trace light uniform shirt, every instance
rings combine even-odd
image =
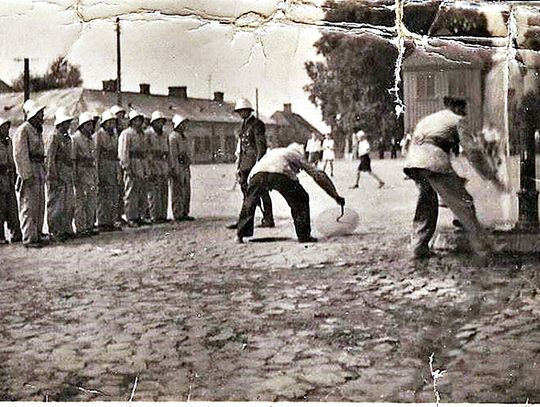
[[[306,148],[306,152],[310,153],[322,151],[322,142],[320,139],[316,138],[316,139],[311,138],[307,141]]]
[[[297,182],[297,175],[300,171],[310,167],[310,164],[306,162],[301,153],[295,150],[288,148],[277,148],[270,150],[255,164],[250,173],[248,179],[251,179],[255,174],[263,172],[282,174]]]
[[[359,157],[367,154],[370,152],[370,146],[369,141],[364,139],[365,140],[360,140],[358,143],[358,155]]]

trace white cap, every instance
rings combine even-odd
[[[119,105],[115,105],[110,108],[110,111],[115,115],[121,112],[127,113],[126,112],[126,110],[120,106]]]
[[[151,118],[150,123],[151,123],[157,120],[166,120],[166,119],[163,114],[159,111],[154,111],[151,116]]]
[[[117,118],[115,114],[110,110],[106,110],[102,113],[101,118],[101,124],[105,123],[107,121],[112,120],[116,120]]]
[[[136,118],[139,117],[144,118],[144,116],[139,112],[135,110],[131,110],[129,113],[129,121],[131,121]]]
[[[27,120],[32,118],[38,114],[41,111],[45,109],[45,106],[39,105],[35,102],[32,100],[28,100],[24,102],[23,109],[26,115],[27,119]]]
[[[11,124],[11,121],[7,119],[3,118],[0,117],[0,127],[1,127],[7,123]]]
[[[172,119],[173,127],[175,128],[182,123],[187,120],[187,117],[185,117],[179,114],[175,114]]]
[[[236,102],[234,110],[236,111],[244,109],[248,109],[253,110],[252,106],[249,100],[245,98],[241,98],[236,101]]]
[[[366,137],[366,133],[362,130],[359,130],[357,133],[357,137]]]
[[[79,128],[86,123],[91,122],[93,122],[94,118],[92,113],[88,112],[84,112],[79,115],[79,119],[78,128]]]
[[[75,118],[72,116],[67,114],[64,107],[61,107],[57,109],[55,113],[55,117],[54,126],[56,126],[62,123],[73,120]]]

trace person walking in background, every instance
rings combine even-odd
[[[144,178],[146,165],[145,161],[146,155],[144,148],[144,134],[142,128],[143,120],[143,116],[133,109],[129,114],[129,125],[120,135],[118,149],[118,154],[124,179],[124,209],[127,219],[127,223],[129,227],[137,227],[142,225],[142,207],[140,206],[142,199]]]
[[[46,139],[45,146],[45,162],[47,173],[47,216],[49,231],[56,241],[62,242],[70,238],[74,237],[73,227],[74,211],[75,206],[74,197],[74,179],[72,153],[72,142],[69,132],[70,127],[74,117],[67,114],[63,108],[59,108],[55,113],[55,129],[51,135]]]
[[[386,184],[372,171],[371,162],[369,154],[371,150],[369,141],[366,134],[361,129],[357,134],[358,141],[357,148],[357,152],[360,162],[357,170],[356,181],[354,185],[350,188],[353,189],[358,188],[361,175],[362,172],[365,172],[372,177],[378,182],[380,189]]]
[[[191,153],[188,139],[185,134],[185,130],[189,120],[181,115],[175,114],[172,119],[173,125],[173,130],[169,136],[171,179],[171,188],[173,216],[176,221],[194,221],[193,217],[189,216],[190,209],[191,189],[191,174],[190,170],[191,158]]]
[[[413,259],[430,257],[429,243],[435,232],[438,216],[438,195],[442,199],[466,231],[472,249],[480,259],[485,259],[491,249],[488,237],[477,218],[473,198],[465,189],[466,180],[458,175],[453,168],[450,161],[450,154],[459,144],[463,148],[464,154],[482,177],[490,181],[500,190],[507,189],[498,178],[495,169],[489,165],[481,148],[470,133],[465,119],[467,106],[465,100],[445,97],[444,102],[445,109],[425,117],[416,125],[404,167],[404,173],[414,180],[419,191],[417,205],[413,223]]]
[[[328,163],[330,167],[330,176],[333,177],[334,175],[334,171],[335,149],[335,144],[330,134],[326,134],[323,142],[322,143],[322,156],[323,166],[322,171],[325,172]]]
[[[92,114],[88,112],[83,112],[79,117],[79,121],[77,130],[73,136],[72,143],[72,157],[74,168],[75,204],[75,226],[78,237],[88,237],[99,233],[95,227],[97,206],[97,189],[96,148],[92,137],[95,123]]]
[[[391,137],[390,144],[390,149],[391,149],[390,153],[390,157],[391,159],[395,159],[397,158],[397,154],[399,143],[399,142],[396,137]]]
[[[379,159],[384,159],[385,155],[386,144],[385,141],[384,137],[381,136],[378,140],[377,146],[379,155]]]
[[[306,147],[306,151],[308,154],[308,162],[317,167],[318,163],[321,159],[322,153],[322,141],[315,132],[311,133],[311,138],[307,142]]]
[[[149,155],[153,157],[151,165],[152,175],[150,180],[151,188],[149,192],[150,214],[153,223],[162,223],[167,222],[168,190],[168,182],[170,171],[169,146],[168,137],[164,132],[163,128],[167,120],[160,111],[154,111],[151,116],[150,125],[146,131],[146,135],[150,148]]]
[[[242,118],[242,124],[239,135],[239,151],[237,173],[240,186],[244,197],[246,196],[248,185],[248,176],[255,163],[261,159],[265,154],[267,150],[266,130],[263,122],[254,116],[252,106],[249,100],[242,98],[237,101],[235,107],[235,113]],[[263,194],[261,197],[263,217],[260,227],[272,228],[275,226],[272,209],[272,203],[269,194]],[[227,226],[230,229],[236,229],[237,223]]]
[[[13,159],[13,152],[12,145],[9,133],[11,122],[0,117],[0,244],[7,244],[4,227],[6,222],[11,235],[11,243],[21,240],[21,233],[17,210],[17,204],[15,190],[15,167]]]
[[[95,145],[98,186],[97,205],[97,224],[100,232],[108,232],[121,230],[121,226],[115,225],[115,222],[123,211],[119,208],[117,199],[119,186],[118,181],[118,145],[115,131],[117,124],[117,118],[109,109],[102,113],[100,127],[93,137]]]
[[[38,105],[33,100],[27,100],[23,106],[26,119],[17,130],[13,138],[13,154],[17,175],[16,189],[18,193],[19,211],[19,216],[21,223],[23,245],[28,248],[41,248],[45,242],[42,235],[45,206],[45,182],[46,174],[44,166],[44,160],[43,127],[45,106]]]

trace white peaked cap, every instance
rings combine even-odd
[[[110,110],[106,110],[102,113],[101,118],[101,122],[102,124],[110,120],[116,120],[117,118],[115,114]]]
[[[143,114],[135,110],[131,110],[129,113],[129,121],[131,121],[136,118],[139,117],[144,118]]]
[[[151,120],[150,121],[151,123],[157,120],[163,119],[161,120],[166,120],[166,117],[159,111],[154,111],[151,116]]]
[[[7,123],[11,124],[11,121],[7,119],[3,118],[0,117],[0,127],[1,127]]]
[[[175,114],[172,119],[173,127],[175,128],[182,123],[187,120],[187,117],[185,117],[179,114]]]
[[[23,105],[23,111],[25,112],[27,119],[30,119],[37,115],[39,112],[45,109],[45,106],[37,104],[37,103],[32,100],[27,100]]]
[[[75,116],[68,115],[66,112],[64,107],[61,107],[57,109],[55,113],[55,117],[54,126],[56,126],[62,123],[73,120]]]
[[[241,98],[236,101],[236,102],[234,110],[236,111],[244,109],[249,109],[253,110],[252,106],[249,100],[245,98]]]
[[[93,114],[89,112],[84,112],[79,115],[79,120],[78,127],[80,127],[86,123],[91,122],[93,122],[94,118]]]
[[[121,112],[127,113],[126,112],[126,110],[120,106],[119,105],[115,105],[110,108],[110,111],[115,115]]]

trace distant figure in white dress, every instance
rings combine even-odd
[[[325,172],[328,164],[330,165],[330,176],[333,177],[334,164],[335,154],[334,145],[334,141],[330,134],[326,134],[322,146],[323,151],[322,156],[323,166],[322,171]]]
[[[381,188],[386,184],[376,174],[372,172],[371,163],[369,154],[371,149],[370,148],[370,144],[365,133],[361,129],[357,134],[358,143],[357,148],[357,152],[360,162],[357,171],[356,182],[350,189],[355,189],[359,187],[359,183],[361,172],[365,172],[375,179],[379,184],[379,188]]]

